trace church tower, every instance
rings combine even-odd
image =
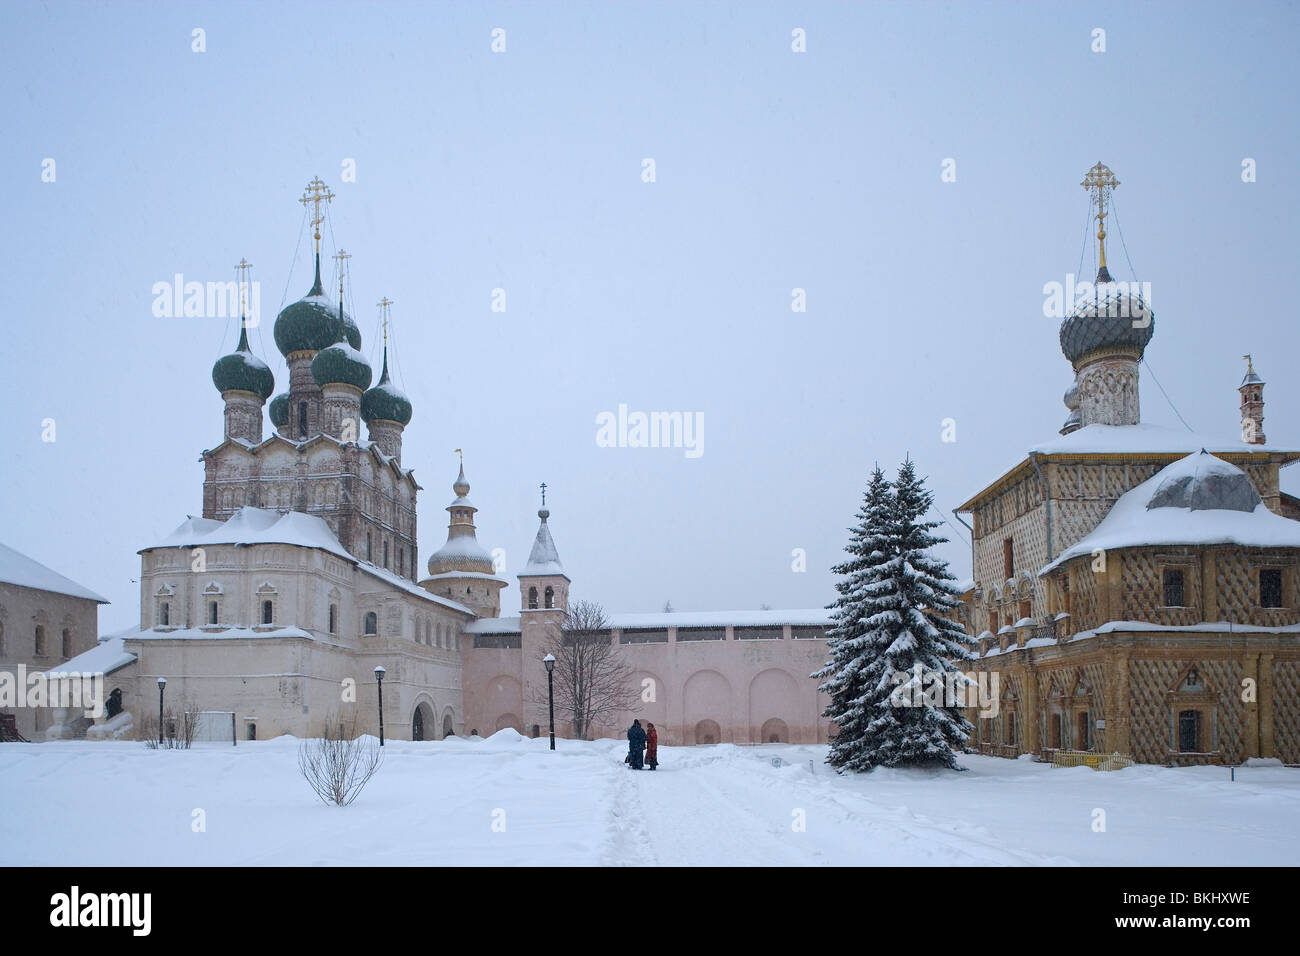
[[[371,367],[360,352],[348,343],[343,318],[344,276],[347,253],[341,249],[335,257],[339,260],[339,295],[337,339],[334,343],[316,353],[310,364],[311,379],[321,390],[320,431],[346,442],[355,442],[359,436],[361,416],[362,393],[369,387],[372,377]]]
[[[465,476],[462,459],[459,474],[453,486],[456,497],[446,508],[450,516],[447,542],[429,557],[428,564],[429,576],[419,584],[432,593],[469,606],[481,617],[494,618],[500,615],[500,592],[508,583],[496,575],[492,558],[477,540],[474,516],[477,510],[468,497],[470,486]]]
[[[1243,356],[1248,363],[1247,371],[1239,388],[1242,441],[1249,444],[1266,445],[1263,429],[1264,411],[1264,401],[1262,397],[1262,390],[1265,383],[1254,370],[1251,355]]]
[[[538,512],[540,523],[526,566],[518,576],[521,593],[521,609],[525,618],[531,615],[557,622],[562,619],[568,608],[568,588],[571,581],[565,573],[547,523],[550,513],[545,506],[545,482],[541,485],[542,495],[542,507]]]
[[[224,402],[224,437],[256,445],[262,441],[262,407],[274,389],[274,377],[266,363],[252,353],[248,341],[245,311],[241,297],[240,337],[235,352],[217,359],[212,371],[212,379]],[[238,267],[241,273],[241,289],[246,287],[244,283],[246,272],[251,265],[242,259]]]
[[[1105,221],[1110,194],[1120,183],[1106,166],[1097,162],[1080,184],[1093,195],[1092,201],[1097,211],[1098,272],[1090,296],[1083,295],[1060,326],[1059,339],[1063,354],[1072,362],[1076,380],[1064,397],[1070,414],[1060,433],[1066,434],[1091,424],[1131,425],[1140,423],[1139,365],[1154,331],[1154,315],[1134,283],[1114,282],[1106,264]]]

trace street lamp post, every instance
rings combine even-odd
[[[161,676],[157,680],[159,692],[159,745],[161,746],[164,742],[164,708],[164,691],[166,683],[166,678]]]
[[[379,738],[380,746],[384,746],[383,710],[382,707],[382,683],[386,670],[382,665],[378,665],[374,669],[378,684],[379,727]]]
[[[548,653],[543,660],[548,674],[548,691],[549,713],[550,737],[550,749],[555,750],[554,713],[553,672],[556,660],[552,654]]]

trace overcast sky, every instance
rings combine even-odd
[[[202,508],[200,452],[222,441],[222,404],[209,370],[237,338],[237,319],[154,317],[155,282],[228,280],[243,256],[262,285],[263,322],[251,339],[285,390],[288,373],[270,332],[275,311],[310,287],[310,244],[297,198],[317,174],[335,191],[324,251],[349,250],[354,313],[378,369],[377,300],[391,297],[399,382],[415,404],[403,454],[420,482],[420,562],[444,542],[457,447],[463,448],[483,544],[506,549],[508,577],[520,570],[537,527],[538,483],[546,481],[554,539],[579,596],[618,612],[823,606],[870,468],[915,457],[945,515],[1060,429],[1071,371],[1043,309],[1043,285],[1078,270],[1089,205],[1081,177],[1100,159],[1120,178],[1115,205],[1136,277],[1112,231],[1111,271],[1151,282],[1157,329],[1146,358],[1181,414],[1200,433],[1235,436],[1243,353],[1253,352],[1264,380],[1269,443],[1300,446],[1296,269],[1300,195],[1295,4],[757,4],[753,3],[87,4],[7,2],[0,11],[0,214],[6,306],[0,428],[0,539],[106,596],[102,633],[138,620],[138,554]],[[598,447],[596,417],[625,403],[629,410],[702,414],[703,450]],[[1143,420],[1182,427],[1144,368]],[[971,573],[966,530],[942,549],[959,578]],[[942,419],[955,419],[957,441],[942,442]],[[805,289],[807,312],[792,312],[793,289]],[[793,549],[806,550],[807,572],[792,571]],[[490,310],[495,288],[506,290],[506,312]],[[1257,182],[1242,182],[1244,159],[1256,161]],[[42,441],[42,420],[55,419],[56,441]],[[492,52],[493,29],[505,30],[505,53]],[[806,53],[792,51],[794,29],[806,31]]]

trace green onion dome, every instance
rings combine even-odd
[[[285,307],[277,316],[274,326],[276,345],[284,356],[301,350],[317,351],[327,348],[339,339],[340,318],[346,339],[353,349],[360,349],[362,341],[359,329],[353,319],[341,310],[324,295],[320,277],[319,253],[317,254],[315,282],[307,296]]]
[[[289,393],[281,393],[273,398],[269,405],[269,415],[272,425],[277,428],[281,428],[287,425],[289,421]]]
[[[368,388],[372,380],[372,370],[364,356],[344,339],[344,335],[341,324],[337,342],[318,351],[311,364],[312,379],[319,385],[334,384],[349,384],[363,391]],[[338,307],[338,315],[343,315],[341,302]]]
[[[385,345],[382,374],[378,384],[363,394],[361,404],[361,414],[364,421],[381,420],[396,421],[404,426],[410,423],[413,411],[412,404],[405,394],[390,380],[387,361],[387,350]]]
[[[213,366],[212,379],[218,391],[241,390],[256,393],[264,400],[274,391],[274,378],[269,366],[251,352],[248,341],[246,327],[241,327],[241,336],[235,353],[220,357]]]

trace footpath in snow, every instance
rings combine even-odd
[[[351,807],[324,807],[297,770],[298,741],[288,737],[230,747],[206,743],[188,751],[152,751],[137,742],[60,742],[0,747],[0,864],[7,865],[939,865],[1293,865],[1300,851],[1300,771],[1277,767],[1239,768],[1233,782],[1226,767],[1172,769],[1138,766],[1110,773],[974,756],[961,758],[967,772],[879,770],[867,775],[839,775],[823,764],[825,746],[660,747],[660,770],[633,772],[623,765],[624,743],[560,741],[552,754],[545,738],[532,740],[504,730],[487,739],[387,743],[384,766]]]

